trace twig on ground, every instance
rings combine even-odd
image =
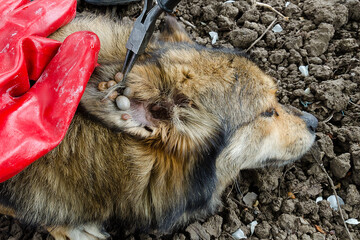
[[[262,34],[262,35],[251,44],[249,48],[247,48],[245,52],[248,52],[257,42],[261,40],[264,35],[270,30],[277,20],[278,19],[274,19],[272,22]]]
[[[334,113],[333,111],[330,116],[323,121],[321,122],[325,123],[329,122],[333,117]]]
[[[191,27],[196,30],[197,29],[195,25],[194,25],[190,22],[186,20],[182,17],[178,18],[186,25],[190,26]]]
[[[230,233],[225,233],[230,237],[231,237],[231,239],[235,240],[237,239],[233,237]]]
[[[347,232],[347,234],[350,240],[354,240],[353,239],[348,228],[343,215],[341,207],[339,202],[338,197],[333,181],[327,172],[324,166],[323,165],[315,155],[314,152],[314,147],[311,151],[311,153],[314,159],[320,167],[327,177],[333,191],[335,196],[338,207],[338,210],[339,212],[344,225]]]
[[[234,198],[232,198],[230,199],[239,205],[244,208],[247,208],[253,210],[253,207],[250,207],[245,204],[242,203],[238,200]]]
[[[279,183],[278,190],[278,196],[280,199],[281,195],[281,189],[282,181],[283,183],[285,177],[288,172],[289,171],[293,169],[294,167],[295,169],[295,164],[290,164],[292,165],[286,165],[285,170],[282,175]]]
[[[350,103],[356,106],[356,107],[360,107],[360,105],[351,101],[348,102]]]
[[[284,15],[275,9],[271,6],[267,4],[258,2],[255,2],[256,7],[257,6],[260,6],[268,8],[274,12],[279,15],[286,21],[290,20],[289,19],[289,17],[284,16]]]
[[[226,197],[227,199],[229,197],[234,187],[234,182],[231,186],[231,190],[229,192]]]

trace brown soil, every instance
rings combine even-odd
[[[313,155],[308,154],[295,163],[282,168],[241,171],[238,179],[223,195],[224,206],[220,208],[218,214],[194,223],[172,235],[140,234],[125,230],[113,235],[112,239],[195,239],[232,239],[231,235],[240,228],[251,239],[302,239],[349,239],[338,211],[331,209],[326,199],[333,193],[326,176],[312,156],[317,157],[324,166],[336,186],[338,195],[344,200],[343,213],[345,219],[352,218],[360,220],[360,53],[360,0],[339,1],[293,0],[286,6],[286,0],[263,0],[288,17],[288,22],[267,8],[252,5],[250,0],[227,3],[223,0],[183,0],[176,10],[177,17],[181,17],[186,29],[197,43],[212,47],[209,31],[218,32],[219,38],[213,47],[241,48],[246,49],[261,35],[275,18],[284,30],[276,34],[271,29],[248,53],[253,60],[259,64],[262,69],[278,80],[279,89],[278,96],[281,103],[291,105],[315,115],[319,120],[319,126],[317,130],[317,148],[313,148]],[[53,239],[42,229],[23,226],[16,220],[6,216],[0,216],[0,239]],[[111,9],[122,16],[137,17],[141,10],[141,4],[136,3],[128,6]],[[353,239],[360,239],[360,225],[348,225]],[[256,193],[256,199],[247,206],[243,199],[247,193]],[[303,76],[299,70],[300,65],[308,65],[309,76]],[[249,224],[255,220],[259,222],[251,238]],[[315,203],[318,196],[326,200]],[[105,7],[98,10],[106,11]]]

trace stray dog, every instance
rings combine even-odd
[[[222,192],[236,177],[241,169],[255,168],[270,165],[280,166],[299,159],[314,143],[317,120],[312,115],[278,103],[275,93],[277,89],[273,79],[264,73],[252,62],[234,50],[209,49],[195,44],[173,17],[166,17],[164,31],[153,38],[144,55],[140,57],[118,92],[123,93],[125,87],[130,90],[127,94],[131,108],[120,110],[111,96],[111,88],[100,89],[101,82],[111,82],[120,71],[126,52],[125,44],[132,28],[131,24],[114,21],[107,17],[83,13],[72,22],[54,34],[52,38],[62,41],[67,36],[75,31],[86,30],[95,32],[99,37],[102,45],[99,55],[99,66],[95,70],[88,84],[77,112],[64,139],[60,145],[16,176],[0,185],[0,212],[15,216],[28,224],[45,226],[56,239],[105,239],[109,236],[102,228],[104,222],[111,218],[115,218],[139,229],[157,229],[163,232],[168,232],[194,220],[213,214],[219,205]]]

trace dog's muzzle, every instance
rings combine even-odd
[[[315,117],[311,114],[303,111],[301,117],[300,115],[301,120],[302,118],[306,124],[307,127],[310,132],[314,134],[316,129],[318,125],[318,121],[316,117]]]

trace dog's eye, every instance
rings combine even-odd
[[[179,104],[180,107],[185,108],[189,107],[190,108],[198,109],[197,107],[192,100],[188,100],[190,101]]]
[[[177,94],[174,98],[174,103],[180,107],[184,108],[188,107],[197,109],[197,107],[193,101],[188,98],[188,97],[183,94]]]
[[[271,117],[275,114],[276,116],[280,116],[279,115],[275,109],[274,108],[270,108],[272,109],[269,109],[261,114],[263,117]]]

